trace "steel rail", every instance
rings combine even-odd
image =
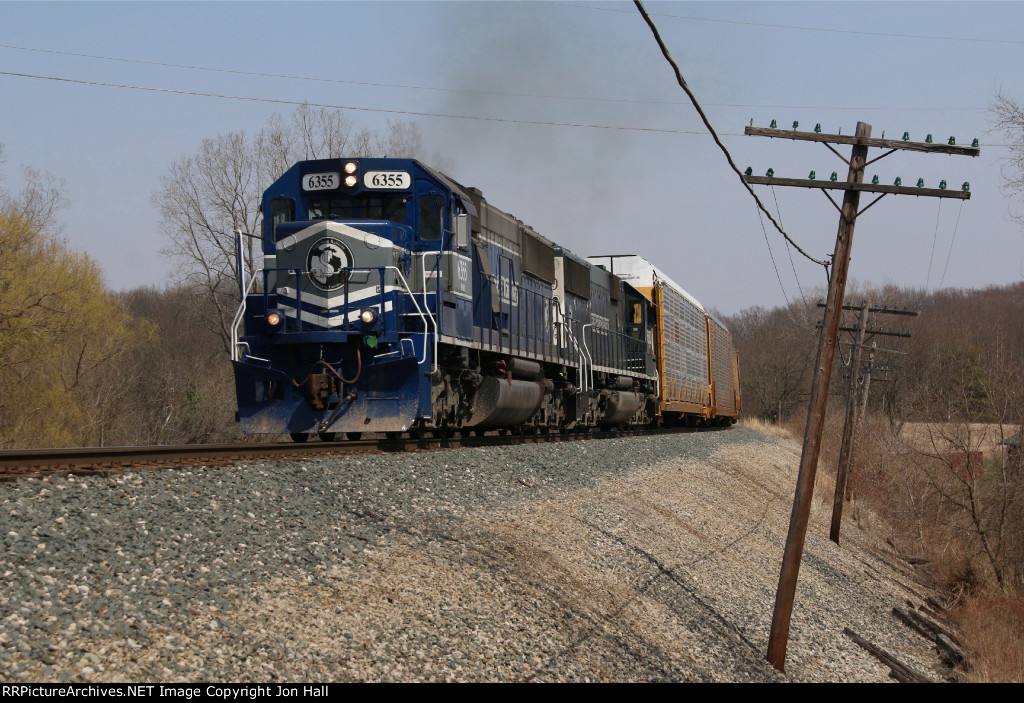
[[[598,431],[578,431],[525,434],[490,434],[483,436],[464,436],[358,440],[299,443],[292,442],[123,447],[94,447],[12,450],[0,450],[0,482],[55,474],[100,475],[138,469],[168,469],[278,459],[306,459],[318,456],[419,451],[567,441],[719,430],[725,427],[641,429]]]

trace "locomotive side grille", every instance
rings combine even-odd
[[[590,269],[566,256],[563,259],[565,283],[565,290],[586,299],[590,299]]]
[[[552,247],[524,230],[522,234],[521,252],[523,272],[527,273],[550,284],[555,282],[554,251]]]

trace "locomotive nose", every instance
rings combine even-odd
[[[276,286],[269,286],[278,296],[278,305],[289,318],[301,320],[303,330],[308,325],[327,330],[352,329],[367,332],[374,330],[382,315],[387,312],[389,295],[394,288],[390,268],[394,268],[397,249],[393,242],[392,224],[384,222],[359,222],[358,226],[336,221],[318,221],[301,223],[289,223],[294,230],[278,241]]]

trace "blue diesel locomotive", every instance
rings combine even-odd
[[[479,190],[466,187],[413,159],[354,158],[306,161],[295,164],[264,192],[261,272],[244,289],[233,329],[233,360],[241,430],[246,433],[288,433],[300,443],[314,434],[329,442],[344,433],[352,440],[367,432],[444,436],[456,431],[483,433],[491,429],[537,432],[656,423],[661,419],[659,373],[655,342],[657,311],[651,298],[603,266],[594,265],[551,242],[514,217],[489,205]]]

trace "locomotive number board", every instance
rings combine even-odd
[[[365,188],[372,189],[406,190],[410,188],[412,179],[410,173],[402,171],[367,171],[363,177],[363,184]]]
[[[328,172],[326,173],[318,173],[306,174],[302,179],[302,190],[307,191],[330,190],[338,188],[341,182],[340,173],[336,172]]]

